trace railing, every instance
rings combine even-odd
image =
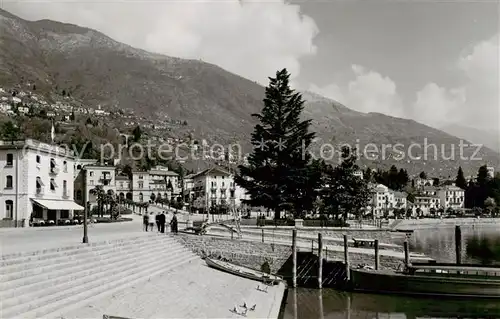
[[[39,196],[43,196],[44,194],[44,189],[40,187],[41,188],[37,188],[36,191],[36,195]]]
[[[57,175],[59,172],[59,168],[56,166],[52,166],[50,169],[50,174],[55,175]]]

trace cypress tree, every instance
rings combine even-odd
[[[467,183],[465,178],[464,175],[463,171],[461,167],[460,166],[457,173],[456,182],[455,180],[455,185],[460,188],[465,190],[467,187]]]
[[[302,215],[304,211],[311,209],[316,198],[316,190],[319,186],[320,179],[315,172],[316,165],[311,165],[311,155],[307,152],[315,133],[309,132],[310,120],[301,121],[300,116],[304,107],[304,102],[301,95],[290,88],[289,81],[290,75],[285,68],[277,72],[275,78],[271,78],[268,86],[265,91],[264,106],[260,114],[252,114],[260,122],[255,126],[251,141],[254,148],[248,159],[248,165],[239,165],[239,172],[235,177],[236,183],[246,190],[250,196],[249,200],[244,201],[246,204],[265,207],[274,211],[276,219],[280,218],[282,211],[292,211],[296,217]]]

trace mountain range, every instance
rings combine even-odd
[[[27,21],[0,9],[0,86],[16,85],[22,80],[37,84],[37,92],[49,92],[59,88],[66,88],[74,96],[90,106],[115,107],[132,110],[137,114],[147,118],[160,118],[166,115],[170,118],[187,121],[197,139],[203,138],[213,142],[230,143],[239,142],[248,149],[252,130],[257,121],[250,115],[260,111],[263,105],[264,87],[215,65],[198,60],[189,60],[152,53],[120,43],[95,30],[74,25],[47,20]],[[430,175],[445,177],[454,176],[460,165],[467,174],[474,174],[480,165],[486,164],[498,167],[500,154],[484,146],[475,156],[481,160],[469,160],[476,151],[476,147],[465,147],[461,159],[459,147],[461,139],[437,129],[413,121],[376,113],[363,113],[355,111],[335,101],[310,92],[302,92],[306,103],[303,117],[311,120],[319,140],[313,148],[317,155],[322,143],[329,143],[338,149],[340,144],[347,143],[363,150],[368,143],[371,150],[378,149],[379,159],[362,157],[360,161],[363,166],[386,168],[393,164],[415,173],[425,170]],[[384,146],[402,144],[407,148],[414,142],[421,146],[413,147],[413,159],[397,157],[392,147]],[[431,154],[426,158],[422,148],[425,142],[437,145],[437,159]],[[454,160],[441,157],[441,144],[447,150],[443,156],[450,158],[450,148],[454,145]],[[383,146],[386,154],[381,158]]]

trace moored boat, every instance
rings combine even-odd
[[[375,270],[361,269],[350,269],[352,289],[355,291],[377,293],[388,293],[450,297],[483,298],[500,298],[500,266],[491,266],[487,267],[474,265],[465,265],[429,263],[409,265],[404,271]]]
[[[205,261],[208,266],[214,268],[245,278],[262,282],[267,282],[273,284],[279,284],[283,280],[282,277],[266,273],[249,268],[237,265],[227,262],[219,260],[212,259],[207,257]]]

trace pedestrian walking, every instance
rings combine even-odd
[[[148,232],[146,231],[148,231],[148,227],[149,219],[147,213],[144,213],[143,216],[143,225],[144,231]]]
[[[159,216],[160,230],[161,233],[165,233],[165,229],[166,217],[163,211]]]
[[[157,230],[159,233],[161,229],[160,222],[160,215],[158,212],[155,216],[155,221],[157,226]]]
[[[155,217],[153,213],[152,211],[148,217],[148,220],[149,226],[151,229],[152,232],[154,229],[155,221]]]
[[[175,212],[170,223],[171,225],[171,229],[172,233],[173,233],[177,234],[178,230],[178,223],[176,215],[176,213]]]

